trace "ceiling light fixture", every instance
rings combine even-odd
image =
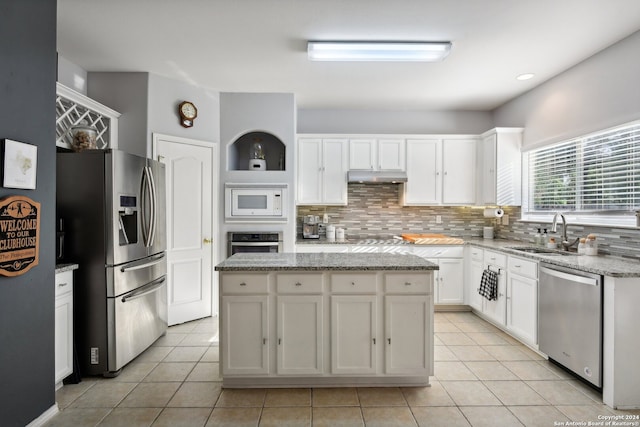
[[[316,61],[394,61],[417,62],[435,62],[443,60],[449,53],[452,46],[451,42],[388,42],[334,41],[308,41],[308,59]]]
[[[534,77],[536,75],[532,73],[526,73],[517,76],[516,79],[522,81],[528,80]]]

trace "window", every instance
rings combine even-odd
[[[614,218],[613,223],[635,225],[634,211],[640,208],[640,121],[595,133],[525,153],[525,193],[523,208],[523,219],[540,219],[558,211],[571,214],[579,223],[609,223]]]

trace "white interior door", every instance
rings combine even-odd
[[[214,294],[213,277],[213,260],[217,259],[213,242],[216,206],[217,175],[213,170],[213,165],[218,164],[218,144],[164,135],[153,134],[153,153],[155,159],[166,164],[167,242],[168,296],[168,324],[173,325],[217,314],[212,303],[218,299]]]

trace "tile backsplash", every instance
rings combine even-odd
[[[348,185],[348,196],[349,204],[345,206],[297,206],[297,219],[298,233],[301,233],[302,216],[328,214],[330,223],[345,230],[346,236],[351,239],[388,238],[405,232],[416,233],[440,233],[460,238],[482,237],[484,226],[494,226],[496,238],[503,238],[532,243],[538,227],[551,229],[551,223],[520,222],[520,207],[504,207],[505,215],[509,215],[509,225],[497,225],[495,220],[483,217],[483,209],[475,207],[435,206],[401,206],[399,202],[399,192],[402,186],[395,184],[361,184],[353,183]],[[587,226],[570,224],[568,228],[568,239],[574,239],[592,233],[598,237],[599,253],[640,260],[640,230],[631,228],[622,228]],[[439,215],[442,223],[435,221]]]

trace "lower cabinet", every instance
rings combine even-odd
[[[463,246],[448,246],[416,245],[413,251],[414,254],[422,257],[433,263],[438,264],[439,270],[434,271],[434,293],[433,300],[434,304],[464,304],[464,250]]]
[[[264,295],[231,295],[222,297],[222,306],[221,327],[225,329],[221,331],[222,341],[221,349],[224,353],[222,357],[222,373],[228,375],[246,375],[250,374],[257,375],[269,373],[269,347],[270,343],[269,330],[269,310],[268,297]]]
[[[277,296],[277,373],[287,375],[315,375],[323,373],[323,300],[321,295],[295,295],[291,296]]]
[[[381,334],[377,334],[377,295],[331,295],[331,373],[336,374],[375,374],[377,370],[377,346],[382,344]]]
[[[492,251],[484,250],[484,266],[498,272],[498,282],[497,299],[491,301],[483,297],[483,305],[482,312],[488,319],[501,326],[506,325],[506,294],[507,272],[507,255]]]
[[[430,305],[431,297],[426,295],[396,295],[392,296],[386,295],[385,300],[385,373],[399,375],[408,374],[429,375],[431,370],[430,344],[432,337],[432,329],[428,326],[432,324]]]
[[[321,380],[323,385],[358,384],[387,384],[383,378],[387,376],[399,384],[416,385],[428,383],[428,376],[433,374],[433,272],[396,271],[392,272],[346,271],[320,273],[301,271],[292,273],[269,272],[259,273],[226,272],[221,274],[221,367],[224,385],[260,385],[313,384]]]
[[[533,345],[537,345],[537,319],[538,297],[538,283],[537,276],[538,266],[537,262],[526,260],[516,257],[509,256],[509,272],[507,286],[507,303],[506,326],[507,330],[528,344]]]
[[[61,384],[63,379],[73,373],[73,270],[56,273],[55,278],[55,348],[55,384]]]
[[[476,310],[481,312],[483,307],[483,298],[479,293],[480,282],[481,282],[483,272],[485,268],[484,263],[484,250],[474,247],[470,247],[470,259],[467,288],[467,304]]]

